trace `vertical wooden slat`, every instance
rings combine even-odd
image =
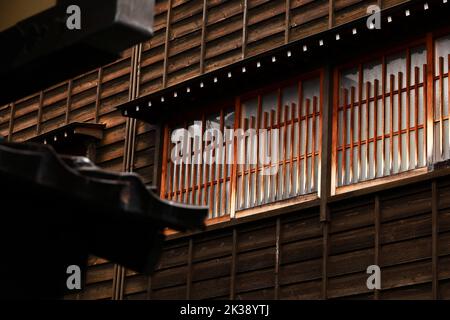
[[[419,131],[418,127],[419,105],[419,74],[420,70],[417,66],[414,69],[414,119],[415,123],[414,127],[415,132],[414,133],[415,148],[414,161],[414,168],[418,168],[419,154],[419,134],[418,136]]]
[[[315,189],[316,188],[315,181],[315,164],[316,134],[316,114],[317,102],[317,98],[315,95],[313,98],[312,110],[313,108],[312,119],[312,136],[311,140],[312,144],[311,151],[312,155],[311,156],[311,191]]]
[[[240,199],[238,208],[241,209],[246,206],[244,205],[245,199],[245,191],[244,193],[245,187],[245,181],[244,177],[245,177],[246,166],[245,162],[246,162],[245,156],[246,158],[246,139],[245,134],[241,141],[242,145],[243,153],[241,156],[241,159],[244,159],[244,163],[241,164],[241,173],[240,171],[241,176],[241,180],[239,196]],[[244,132],[246,132],[248,128],[248,119],[244,117],[243,122],[243,128]]]
[[[411,91],[410,93],[411,81],[411,53],[409,48],[408,47],[406,54],[406,137],[407,135],[406,143],[406,153],[404,156],[406,160],[406,166],[405,170],[409,170],[410,168],[410,126],[410,116],[411,104],[410,99]]]
[[[42,116],[43,110],[44,92],[45,91],[40,91],[39,96],[39,101],[37,118],[36,135],[39,135],[41,132]]]
[[[293,177],[294,162],[294,158],[295,130],[295,120],[296,104],[292,102],[291,107],[291,125],[290,144],[291,142],[290,149],[290,174],[289,179],[287,179],[289,182],[289,188],[287,189],[290,195],[294,195],[293,188],[294,184]]]
[[[301,177],[300,171],[301,167],[300,164],[301,160],[301,156],[302,134],[302,125],[301,127],[302,119],[303,95],[302,84],[301,80],[298,83],[298,135],[297,156],[297,181],[296,185],[297,189],[296,191],[298,195],[299,194],[303,192],[303,191],[300,185]]]
[[[66,126],[69,122],[69,117],[71,109],[72,97],[72,91],[73,81],[71,78],[68,82],[67,87],[67,97],[66,104],[65,121]]]
[[[210,172],[212,165],[205,162],[204,167],[205,175],[203,187],[204,193],[203,202],[202,204],[206,206],[207,204],[209,207],[209,212],[211,218],[211,203],[209,203],[208,185],[209,186],[210,185],[209,181],[210,177]],[[210,135],[210,133],[206,132],[206,128],[205,127],[205,131],[208,138]],[[209,158],[209,155],[206,156]]]
[[[366,108],[365,121],[366,122],[365,135],[366,139],[365,140],[366,147],[365,160],[366,165],[365,166],[365,180],[369,179],[370,170],[369,169],[370,165],[369,158],[369,127],[370,119],[369,115],[370,107],[369,109],[370,101],[370,96],[371,84],[370,82],[366,82],[366,99],[365,104]]]
[[[248,18],[248,0],[242,0],[243,2],[243,20],[242,39],[242,59],[244,59],[247,55],[247,49],[246,47],[248,34],[247,30]]]
[[[201,161],[199,161],[198,168],[199,175],[198,188],[197,200],[197,204],[201,205],[205,204],[202,201],[203,197],[202,196],[203,192],[202,193],[203,175],[203,168],[204,162],[202,158],[202,156],[199,157],[201,157]],[[202,114],[201,125],[201,137],[203,137],[205,132],[206,122],[205,116],[206,115]],[[204,147],[205,149],[205,144],[203,138],[201,138],[201,151],[203,154]],[[205,193],[207,191],[205,190],[204,190]]]
[[[287,145],[288,141],[287,137],[288,129],[288,122],[289,106],[285,104],[284,109],[284,123],[283,127],[284,133],[283,146],[283,173],[281,185],[280,187],[280,191],[281,199],[285,197],[286,192],[287,168]]]
[[[434,130],[434,114],[433,112],[434,106],[434,44],[433,33],[427,33],[426,37],[427,55],[427,62],[426,66],[427,76],[426,94],[427,102],[426,106],[427,112],[426,123],[427,133],[426,137],[427,145],[427,165],[433,164],[434,158],[433,154],[434,144],[433,134]]]
[[[278,89],[277,104],[277,128],[281,131],[281,118],[282,108],[281,93],[281,89]],[[276,181],[274,187],[274,199],[272,200],[279,199],[280,199],[279,189],[279,185],[280,177],[279,170],[277,170],[275,176],[276,174]],[[281,133],[280,131],[279,134],[279,141],[278,146],[282,145],[281,144]],[[275,164],[279,167],[279,162]],[[279,151],[279,146],[277,151],[278,153]]]
[[[165,88],[167,87],[168,60],[168,56],[170,40],[171,14],[172,16],[172,1],[174,0],[168,0],[168,4],[166,17],[165,40],[164,54],[163,67],[163,74],[162,87]]]
[[[180,171],[181,165],[177,162],[179,162],[178,158],[180,150],[179,149],[179,144],[178,144],[175,146],[176,150],[176,161],[173,166],[174,181],[173,190],[173,198],[171,198],[175,201],[178,201],[178,194],[180,175]]]
[[[247,195],[246,203],[246,207],[250,207],[254,204],[251,202],[255,199],[252,199],[253,192],[252,191],[252,182],[253,172],[252,174],[253,167],[254,145],[254,138],[253,134],[250,134],[248,138],[249,140],[249,153],[247,178],[246,191],[246,197]],[[256,120],[254,116],[250,116],[250,129],[255,129]]]
[[[95,112],[94,119],[95,123],[98,123],[99,121],[100,108],[101,94],[101,87],[103,79],[103,69],[101,66],[98,70],[97,83],[96,93],[95,108]]]
[[[267,166],[265,163],[265,156],[267,151],[266,149],[268,141],[271,142],[268,139],[268,131],[266,131],[266,138],[264,142],[261,147],[262,149],[262,153],[263,157],[262,162],[264,163],[262,167],[262,173],[263,173],[261,177],[262,182],[261,183],[261,204],[265,203],[267,198],[267,194],[271,194],[270,193],[266,188],[266,174],[264,174],[264,170]],[[268,113],[264,111],[263,122],[263,129],[267,130],[268,126]],[[269,167],[269,171],[270,169],[270,165]]]
[[[185,163],[184,167],[186,168],[186,176],[185,191],[186,199],[183,199],[184,202],[189,204],[190,198],[190,193],[194,193],[193,185],[191,181],[192,180],[191,176],[192,168],[193,168],[192,161],[192,146],[193,140],[191,140],[191,138],[189,134],[188,133],[187,141],[189,145],[186,149],[188,153],[188,154],[184,155],[185,157]],[[188,130],[189,129],[188,124],[186,124],[184,129]]]
[[[428,115],[428,82],[428,75],[427,66],[425,63],[423,66],[423,107],[424,135],[424,147],[423,145],[424,153],[424,164],[427,165],[428,155],[429,136],[428,137],[429,132]]]
[[[286,9],[285,10],[285,35],[284,43],[287,44],[289,43],[290,29],[290,10],[291,2],[290,0],[286,0],[285,5]]]
[[[382,163],[381,168],[381,174],[383,177],[385,170],[386,165],[385,156],[385,145],[386,123],[385,119],[386,107],[386,84],[387,80],[386,63],[386,59],[384,55],[383,54],[382,61],[382,98],[381,96],[382,102],[382,111],[381,115],[382,127],[382,137],[381,135],[382,143],[382,155],[381,159]]]
[[[213,217],[216,211],[214,201],[213,195],[214,197],[214,187],[216,179],[215,173],[217,165],[217,159],[210,166],[210,172],[211,170],[210,176],[209,189],[210,187],[209,194],[209,201],[210,215]],[[210,161],[212,158],[214,152],[215,154],[216,159],[217,157],[217,150],[215,149],[211,152],[211,156]],[[218,180],[217,178],[217,188],[218,190],[220,175]],[[216,198],[216,204],[217,202],[217,196]]]
[[[448,126],[449,130],[447,133],[448,137],[448,141],[449,145],[448,144],[449,152],[449,158],[450,156],[450,54],[448,54],[447,59],[447,108]]]
[[[402,138],[402,87],[403,73],[399,71],[398,76],[398,88],[397,95],[398,121],[398,151],[397,149],[398,155],[398,172],[402,171],[402,159],[403,155]]]
[[[335,173],[331,170],[332,164],[332,151],[336,148],[332,147],[330,151],[330,145],[332,146],[333,139],[332,135],[334,128],[333,123],[336,119],[331,119],[335,108],[334,102],[337,97],[333,95],[330,91],[333,85],[332,71],[331,66],[327,66],[321,71],[320,82],[321,80],[320,93],[320,104],[319,108],[320,112],[320,141],[319,148],[320,174],[319,179],[320,182],[318,190],[320,194],[320,221],[321,223],[329,221],[329,212],[328,199],[332,192],[332,176]]]
[[[226,213],[226,204],[227,200],[226,193],[227,188],[228,166],[227,160],[228,154],[227,141],[228,137],[225,134],[225,121],[224,117],[225,117],[223,110],[222,109],[221,120],[221,125],[222,131],[224,134],[225,141],[224,139],[223,144],[223,148],[221,149],[223,153],[221,156],[223,160],[222,168],[221,168],[220,172],[224,171],[223,172],[223,182],[222,186],[221,203],[220,211],[222,215]],[[231,181],[230,184],[231,186]]]
[[[357,166],[358,170],[357,175],[357,181],[360,181],[362,178],[362,161],[361,157],[362,153],[361,149],[362,141],[362,107],[363,95],[362,97],[363,91],[363,68],[362,64],[359,64],[358,71],[358,141],[358,155]]]
[[[197,178],[199,167],[199,163],[201,160],[202,154],[200,151],[200,154],[195,156],[194,161],[195,162],[191,164],[192,166],[192,189],[191,198],[190,202],[195,205],[196,203],[197,205],[196,198],[196,193],[197,191],[197,196],[200,191],[200,187],[197,183]],[[197,135],[194,135],[193,147],[196,152],[200,149],[201,143],[200,139],[203,139]]]
[[[280,218],[277,218],[276,223],[276,237],[275,258],[275,275],[274,273],[275,278],[274,285],[275,283],[274,294],[274,299],[277,300],[279,299],[279,279],[280,265],[281,245],[281,240],[280,242],[281,234],[281,223]]]
[[[169,152],[170,140],[169,135],[170,133],[168,124],[166,124],[163,131],[164,139],[163,137],[164,144],[163,142],[162,161],[161,171],[160,194],[160,198],[166,198],[165,194],[168,193],[167,199],[171,198],[172,187],[171,183],[172,181],[171,176],[168,171],[168,165],[170,169],[173,163],[170,159]],[[168,181],[169,183],[168,190],[166,184],[166,177],[169,177]]]
[[[343,102],[344,100],[343,109],[343,115],[342,132],[343,130],[342,139],[342,166],[341,170],[342,174],[342,180],[341,185],[343,185],[347,184],[347,178],[346,180],[347,175],[346,168],[346,148],[347,142],[346,144],[347,138],[346,134],[347,132],[347,119],[348,97],[348,90],[344,88],[344,97]],[[349,125],[353,126],[352,124]]]
[[[439,57],[438,64],[438,69],[439,75],[438,73],[439,91],[439,112],[439,143],[440,159],[442,160],[444,157],[444,150],[443,145],[444,143],[443,130],[444,114],[443,116],[444,110],[444,59],[443,57]]]
[[[186,154],[185,156],[184,151],[182,148],[182,159],[180,165],[181,174],[180,189],[180,193],[179,200],[180,202],[184,202],[184,194],[188,192],[187,191],[188,187],[186,183],[187,178],[186,169],[187,164],[185,163],[184,163],[186,159]],[[191,142],[189,141],[185,141],[189,138],[184,135],[183,136],[183,148],[185,144]],[[187,130],[187,124],[185,121],[183,128]],[[188,150],[188,147],[184,149]]]
[[[448,144],[449,152],[449,158],[450,156],[450,54],[448,54],[447,59],[447,108],[448,126],[449,130],[447,133],[448,137],[448,141],[449,145]]]
[[[309,119],[310,99],[306,99],[305,104],[305,145],[304,158],[303,179],[303,187],[304,193],[308,193],[309,191],[307,180],[308,166],[308,148],[309,142],[308,144],[309,136],[309,131],[308,133],[309,127],[309,123],[308,125]]]
[[[203,74],[205,70],[205,62],[204,64],[206,48],[206,43],[205,38],[206,40],[206,30],[207,10],[207,0],[203,0],[202,22],[201,30],[201,43],[200,64],[200,74]]]
[[[258,166],[259,160],[258,162],[259,156],[259,152],[261,145],[260,146],[259,135],[261,126],[262,116],[262,99],[261,95],[258,95],[257,121],[256,126],[256,151],[255,180],[254,197],[254,201],[255,205],[259,205],[260,203],[260,193],[259,188],[263,187],[264,189],[264,184],[260,187],[259,184],[259,164]]]
[[[333,28],[334,24],[334,19],[335,21],[334,14],[334,0],[329,0],[329,6],[328,4],[329,9],[328,14],[328,27],[329,29]]]
[[[320,72],[319,80],[320,82],[319,86],[318,115],[319,119],[318,138],[318,164],[317,179],[318,181],[317,190],[319,197],[325,198],[324,197],[323,191],[326,190],[327,196],[326,194],[326,199],[328,198],[329,188],[329,179],[323,180],[322,182],[322,174],[327,175],[330,173],[328,167],[330,159],[328,149],[331,147],[328,144],[329,141],[328,134],[330,130],[323,131],[323,119],[324,90],[324,86],[328,92],[329,86],[328,82],[325,86],[324,81],[329,81],[329,69],[330,68],[326,67],[326,72],[323,68]],[[327,92],[326,98],[327,98],[327,110],[330,105],[332,109],[332,101],[329,101],[329,97]],[[328,142],[325,148],[322,145],[323,141]],[[322,184],[325,180],[326,189],[322,188]],[[328,119],[330,117],[328,110],[325,113]],[[322,163],[326,163],[326,168],[322,169]],[[323,148],[328,150],[325,153],[322,152]],[[323,154],[326,159],[322,159]],[[328,127],[331,128],[331,125]],[[321,215],[322,217],[322,210]]]
[[[113,271],[113,275],[111,293],[111,298],[112,300],[116,300],[117,290],[117,280],[118,282],[117,274],[119,266],[120,265],[114,264]]]
[[[9,121],[8,136],[8,140],[6,141],[11,142],[12,140],[12,136],[14,128],[15,108],[15,104],[14,102],[10,104],[10,116]]]
[[[331,118],[331,124],[332,128],[331,141],[332,152],[331,157],[331,166],[330,171],[331,175],[330,186],[330,194],[333,195],[335,194],[338,183],[338,168],[337,164],[338,160],[338,137],[339,133],[338,129],[338,124],[340,91],[339,89],[340,85],[339,76],[340,78],[340,71],[336,68],[333,73],[333,78],[330,82],[330,84],[326,83],[326,87],[324,90],[324,95],[326,95],[328,91],[333,90],[333,93],[331,98],[328,99],[333,101],[329,102],[332,106],[331,116],[326,118]],[[324,219],[322,211],[321,213],[321,220]],[[323,118],[325,121],[325,114]],[[326,110],[324,107],[324,113]]]
[[[439,299],[438,276],[438,231],[439,233],[438,224],[438,192],[437,183],[434,179],[432,182],[432,285],[433,299]]]
[[[268,201],[272,201],[275,200],[276,184],[275,177],[274,179],[273,175],[269,175],[267,176],[268,182]],[[272,109],[270,115],[270,126],[271,130],[275,129],[275,122],[276,114],[275,110]],[[273,154],[274,150],[272,148],[272,143],[270,140],[269,147],[269,154],[271,155],[270,160],[269,167],[271,171],[272,169],[273,164],[274,165],[278,166],[278,163],[275,163],[271,160],[273,159],[272,154]],[[271,132],[271,140],[273,139],[273,135]],[[274,192],[272,192],[272,186],[274,186]],[[278,152],[278,150],[277,150],[274,152]]]
[[[215,195],[216,201],[214,211],[216,216],[223,215],[225,212],[225,210],[221,210],[220,207],[224,199],[221,199],[220,194],[221,186],[224,190],[226,186],[226,176],[227,175],[223,176],[223,168],[227,166],[222,163],[226,160],[222,160],[226,153],[224,145],[226,141],[222,141],[219,149],[216,153],[216,158],[215,165],[218,170],[218,175],[216,179],[216,189]],[[224,110],[223,107],[220,111],[220,132],[224,134],[225,133],[224,126]],[[220,164],[218,163],[220,160]]]

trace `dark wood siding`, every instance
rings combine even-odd
[[[150,279],[133,275],[125,277],[125,287],[139,288],[141,297],[148,297],[152,299],[275,299],[313,299],[328,298],[375,299],[375,293],[366,287],[368,265],[378,264],[381,268],[382,289],[377,294],[379,299],[433,299],[433,284],[437,289],[437,298],[449,298],[450,264],[450,199],[450,184],[445,176],[396,187],[386,191],[372,192],[356,197],[348,197],[337,200],[331,198],[328,237],[324,238],[325,230],[319,220],[319,208],[315,207],[264,219],[257,218],[253,221],[167,241],[163,255],[155,273]],[[437,253],[433,256],[433,240],[437,246]],[[437,265],[437,273],[433,275],[433,264]],[[432,206],[433,198],[437,200],[437,206]],[[437,225],[436,234],[433,233],[433,224]],[[376,228],[377,214],[380,225]],[[325,240],[328,252],[323,249]],[[433,218],[434,209],[437,219]],[[327,266],[324,270],[324,258]]]

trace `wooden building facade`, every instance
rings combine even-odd
[[[365,24],[369,6],[377,5],[381,10],[382,29],[393,21],[405,25],[409,16],[449,11],[447,1],[355,0],[156,0],[154,38],[125,51],[120,60],[0,108],[0,134],[11,141],[37,141],[53,144],[67,137],[65,130],[73,123],[103,124],[101,140],[85,149],[97,165],[105,169],[139,173],[146,184],[157,186],[163,199],[210,207],[206,231],[181,235],[167,230],[167,241],[156,271],[150,278],[96,257],[90,257],[84,292],[66,297],[75,299],[450,299],[450,135],[449,108],[450,26],[447,22],[437,25],[430,24],[419,33],[408,27],[385,41],[367,36],[373,26]],[[216,156],[232,160],[229,164],[174,164],[170,158],[172,134],[181,128],[205,133],[205,128],[227,129],[280,129],[278,161],[267,165],[241,164],[236,161],[239,153],[258,158],[248,147],[258,150],[271,147],[257,136],[247,137],[244,149],[238,150],[235,137],[229,137],[230,146]],[[370,264],[381,267],[381,290],[369,290],[366,284]],[[318,52],[328,48],[331,41],[345,44],[334,48],[335,56]],[[227,88],[223,83],[237,77],[246,85]],[[279,169],[275,175],[260,175],[261,171],[275,166]],[[212,99],[202,92],[219,86]],[[302,54],[306,56],[293,64],[288,60]],[[256,73],[272,64],[270,72]],[[252,72],[254,82],[242,77]]]

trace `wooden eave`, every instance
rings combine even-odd
[[[247,58],[227,66],[184,81],[180,83],[138,98],[117,106],[124,116],[138,119],[153,124],[160,123],[171,117],[174,113],[188,107],[193,108],[223,99],[258,87],[269,82],[280,80],[328,64],[334,64],[347,61],[359,53],[372,49],[376,49],[403,41],[438,27],[448,24],[449,5],[441,0],[437,1],[411,1],[380,11],[382,29],[369,29],[366,25],[368,16],[332,28],[320,33],[287,44],[253,57]],[[425,2],[429,4],[428,9],[424,9]],[[408,9],[410,14],[405,14]]]
[[[103,139],[105,124],[87,123],[77,122],[73,122],[50,131],[31,138],[28,142],[34,142],[38,143],[51,144],[53,145],[63,141],[66,143],[70,143],[74,138],[85,140],[99,140]]]

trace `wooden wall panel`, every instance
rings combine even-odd
[[[114,265],[106,260],[104,259],[93,256],[88,258],[88,265],[89,267],[86,273],[86,281],[84,290],[78,294],[76,294],[75,299],[88,300],[94,299],[103,300],[110,300],[113,296],[113,285]]]
[[[1,107],[0,108],[0,136],[7,138],[9,134],[9,126],[11,115],[11,107],[10,105],[6,105]]]

